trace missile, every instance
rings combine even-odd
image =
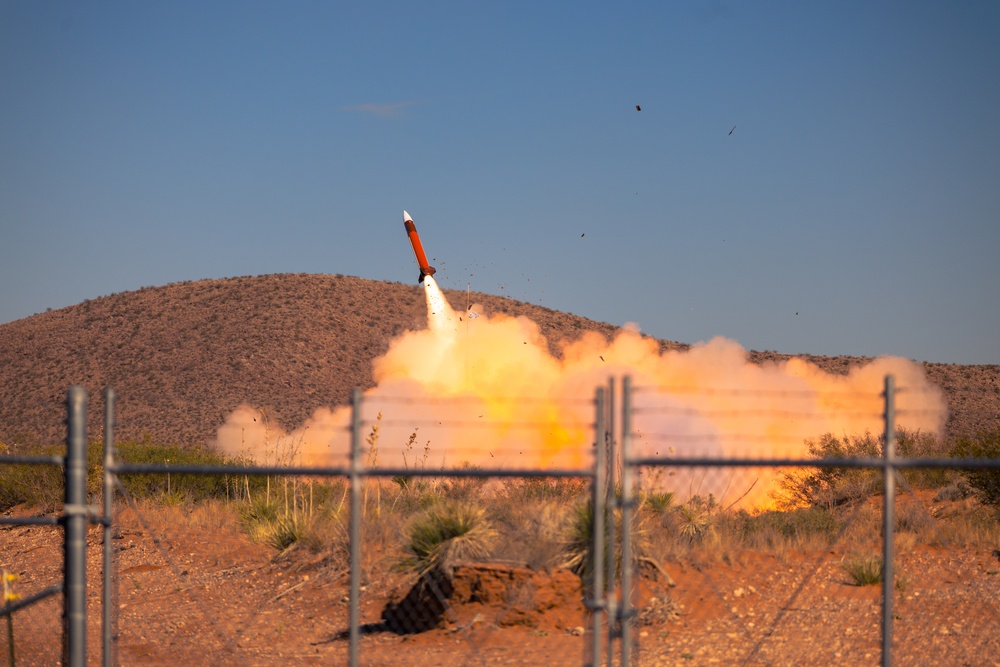
[[[404,226],[413,249],[420,271],[418,282],[423,282],[425,277],[436,273],[436,269],[429,265],[413,221],[409,214],[404,209],[403,216]]]

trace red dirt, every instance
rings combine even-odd
[[[144,510],[142,522],[133,510],[122,511],[117,520],[119,629],[117,648],[119,664],[176,665],[347,664],[348,577],[341,558],[297,548],[282,554],[266,546],[249,542],[225,513],[152,507]],[[705,567],[672,562],[643,571],[638,598],[640,614],[634,631],[640,665],[705,664],[878,664],[880,657],[880,586],[853,587],[840,565],[846,554],[835,548],[823,552],[771,554],[743,552]],[[378,631],[362,636],[360,653],[362,665],[581,665],[590,642],[579,579],[564,571],[542,572],[499,564],[475,564],[456,569],[450,608],[435,629],[411,636]],[[920,546],[900,550],[896,568],[906,583],[895,595],[894,665],[1000,665],[1000,559],[990,550],[948,549]],[[15,590],[27,596],[60,580],[62,531],[46,527],[4,527],[0,532],[0,564],[20,575]],[[18,665],[54,665],[59,659],[61,595],[13,615]],[[404,597],[415,577],[370,561],[363,572],[362,623],[377,625],[388,602]],[[96,527],[88,533],[88,647],[90,664],[100,664],[100,561],[102,530]]]

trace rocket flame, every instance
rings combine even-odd
[[[840,435],[882,432],[883,377],[894,374],[899,390],[896,403],[897,427],[941,434],[946,414],[945,396],[913,361],[891,357],[879,358],[844,375],[832,375],[801,359],[752,365],[740,344],[720,337],[682,351],[660,352],[658,342],[641,336],[631,324],[610,341],[593,332],[562,345],[561,356],[552,356],[537,324],[527,318],[482,314],[477,303],[467,314],[454,311],[431,276],[424,278],[429,324],[427,330],[406,332],[393,341],[385,355],[373,361],[376,386],[365,393],[365,404],[380,412],[376,463],[384,467],[413,467],[419,455],[407,451],[407,443],[431,454],[423,464],[430,468],[468,464],[493,468],[579,468],[589,464],[593,441],[594,391],[611,377],[632,376],[634,447],[639,455],[662,456],[778,457],[806,455],[804,441],[828,433]],[[256,410],[241,405],[218,431],[217,446],[228,455],[249,454],[261,461],[280,461],[283,450],[305,465],[330,464],[349,452],[350,408],[319,408],[305,425],[289,435],[268,424]],[[712,494],[736,498],[753,489],[741,502],[745,505],[763,502],[771,487],[762,473],[751,473],[766,482],[757,485],[748,473],[717,471],[717,475],[684,470],[658,483],[680,493]],[[368,429],[376,422],[373,414],[365,413]]]

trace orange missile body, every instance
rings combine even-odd
[[[436,273],[436,269],[429,265],[416,229],[412,219],[404,209],[403,214],[404,226],[414,252],[420,271],[418,282],[423,282],[425,277]]]

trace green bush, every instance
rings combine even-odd
[[[266,479],[238,475],[216,476],[185,474],[156,474],[121,475],[121,482],[130,495],[136,498],[164,498],[171,502],[181,498],[195,501],[210,498],[237,498],[264,489]],[[0,511],[22,503],[50,512],[61,506],[64,500],[64,473],[61,467],[51,465],[10,464],[0,466]],[[206,450],[181,448],[176,446],[131,441],[117,444],[119,462],[136,464],[209,465],[247,465],[245,461],[229,459]],[[103,443],[96,441],[89,443],[87,450],[87,495],[92,500],[101,497],[103,490]],[[35,445],[21,448],[10,455],[25,457],[42,457],[65,456],[66,445]]]
[[[12,464],[0,466],[0,510],[5,510],[22,503],[48,511],[53,510],[64,501],[64,480],[62,468],[54,465],[34,465]],[[55,448],[32,448],[33,451],[18,452],[17,456],[51,456],[64,453]]]
[[[248,492],[252,495],[265,487],[266,479],[256,476],[145,473],[121,476],[122,484],[133,497],[156,497],[166,495],[180,495],[191,501],[197,501],[209,498],[232,498],[245,497]],[[129,464],[154,464],[195,466],[248,465],[249,463],[240,459],[230,459],[210,451],[201,449],[185,449],[177,446],[146,443],[126,442],[118,445],[118,461]]]

